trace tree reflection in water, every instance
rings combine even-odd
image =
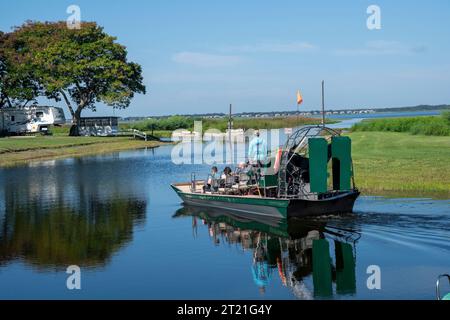
[[[185,206],[176,212],[175,217],[192,216],[193,235],[197,236],[197,227],[203,224],[208,230],[213,243],[217,246],[223,244],[238,244],[241,249],[245,251],[252,250],[252,259],[251,274],[255,283],[262,295],[274,277],[278,277],[283,286],[290,288],[296,297],[300,299],[326,298],[333,296],[333,291],[339,295],[356,293],[355,263],[356,259],[356,244],[361,234],[352,228],[342,228],[330,225],[327,221],[318,219],[302,219],[278,220],[270,218],[252,216],[223,210],[199,208],[191,206]],[[308,277],[312,277],[312,288],[306,281]],[[334,254],[332,258],[331,250]]]
[[[82,159],[75,159],[70,172],[64,166],[51,168],[47,176],[37,173],[48,168],[33,167],[7,170],[7,174],[12,177],[4,177],[6,182],[0,193],[3,208],[0,212],[0,266],[18,259],[41,270],[63,270],[73,263],[82,267],[97,267],[105,265],[117,251],[131,241],[134,227],[145,222],[146,208],[146,200],[130,186],[120,181],[120,171],[125,169],[118,167],[108,167],[108,163],[93,171],[85,170],[86,165]],[[114,170],[118,174],[111,174]]]
[[[89,211],[81,211],[59,204],[45,210],[41,209],[39,203],[34,202],[24,207],[12,208],[5,216],[1,223],[0,238],[0,264],[16,259],[21,259],[39,268],[65,268],[72,264],[90,267],[104,265],[112,255],[131,240],[135,222],[142,222],[145,215],[145,203],[137,200],[116,198],[108,202],[101,202],[94,199],[88,200]]]

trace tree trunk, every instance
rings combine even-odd
[[[80,122],[81,116],[81,112],[83,108],[82,106],[79,106],[76,111],[72,114],[72,127],[71,125],[69,136],[79,136],[79,128],[78,126]]]
[[[73,110],[72,106],[69,99],[68,98],[66,94],[63,90],[60,90],[60,93],[65,101],[70,113],[71,113],[72,119],[72,123],[74,120],[74,114],[75,114]]]
[[[70,128],[69,135],[70,136],[79,136],[79,129],[77,125],[76,124],[72,124]]]
[[[64,90],[60,90],[60,93],[65,101],[70,112],[72,117],[72,125],[70,129],[69,136],[79,136],[79,130],[78,126],[81,115],[82,106],[81,108],[80,105],[74,113],[74,111],[66,93],[65,94]]]

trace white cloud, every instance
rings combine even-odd
[[[173,55],[172,58],[173,61],[180,64],[186,64],[195,66],[200,67],[223,67],[232,66],[238,64],[242,61],[242,57],[231,55],[223,55],[213,54],[194,52],[180,52]]]
[[[232,46],[225,46],[217,49],[221,54],[206,53],[185,51],[176,53],[172,56],[172,60],[177,63],[191,65],[199,67],[224,67],[237,65],[243,61],[242,57],[238,55],[234,55],[231,53],[300,53],[314,51],[319,47],[307,42],[299,42],[277,43],[266,42],[257,44]]]
[[[367,42],[364,46],[360,48],[340,49],[335,50],[334,52],[336,55],[349,56],[374,55],[403,55],[421,53],[426,51],[427,47],[422,45],[420,46],[414,46],[412,47],[401,43],[397,41],[389,41],[380,40],[376,41],[371,41]]]
[[[238,73],[221,69],[212,71],[205,69],[203,73],[198,70],[191,70],[186,72],[178,70],[159,73],[153,73],[148,76],[149,80],[149,83],[156,84],[172,84],[177,83],[184,84],[188,83],[192,85],[203,84],[236,84],[245,86],[249,83],[260,83],[261,81],[266,82],[280,83],[285,79],[285,75],[281,74],[275,74],[272,72],[257,72],[243,71]]]
[[[274,53],[299,53],[313,51],[319,47],[307,42],[300,42],[278,43],[268,43],[263,43],[247,45],[233,46],[226,46],[221,49],[224,51],[229,51],[251,53],[263,52]]]

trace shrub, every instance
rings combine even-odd
[[[442,114],[442,118],[446,121],[449,126],[450,124],[450,111],[444,111]]]
[[[425,117],[392,118],[365,120],[354,125],[351,129],[351,131],[377,131],[400,132],[407,132],[415,135],[419,135],[450,136],[450,112],[444,112],[442,117],[435,116]]]

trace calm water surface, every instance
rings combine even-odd
[[[19,298],[57,298],[68,299],[91,298],[186,299],[397,299],[401,298],[435,299],[434,286],[437,275],[450,272],[450,200],[392,199],[377,197],[362,197],[357,201],[354,215],[285,221],[258,220],[224,211],[215,211],[182,206],[179,199],[169,186],[171,182],[188,180],[191,171],[206,172],[207,166],[176,166],[170,160],[171,146],[154,149],[124,152],[107,155],[44,162],[0,170],[0,299]],[[82,289],[70,291],[66,288],[66,267],[74,263],[82,268]],[[366,284],[368,276],[366,270],[371,264],[381,267],[381,290],[369,290]]]

